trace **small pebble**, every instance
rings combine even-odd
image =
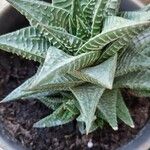
[[[89,147],[87,148],[92,148],[93,147],[93,143],[91,139],[90,139],[87,145]]]

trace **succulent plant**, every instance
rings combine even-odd
[[[37,0],[8,0],[8,2],[23,14],[29,21],[31,26],[19,30],[5,35],[0,36],[0,49],[13,53],[28,59],[36,61],[40,63],[39,68],[36,74],[21,85],[6,97],[2,102],[24,99],[38,100],[47,106],[48,108],[53,109],[53,113],[33,125],[39,128],[56,126],[65,124],[76,119],[81,132],[87,134],[102,126],[107,122],[114,130],[118,130],[118,125],[117,120],[118,118],[128,125],[134,127],[133,121],[122,97],[121,90],[125,88],[129,89],[134,93],[140,96],[150,96],[150,21],[150,12],[148,6],[138,11],[119,12],[120,0],[53,0],[51,4]]]

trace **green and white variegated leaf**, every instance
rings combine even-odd
[[[123,38],[128,37],[133,38],[131,37],[136,36],[140,33],[148,28],[149,28],[150,23],[148,22],[144,22],[140,23],[137,23],[133,25],[129,25],[124,27],[118,28],[114,30],[106,32],[107,33],[102,33],[92,38],[80,47],[77,53],[82,53],[84,52],[102,50],[105,46],[111,42],[112,42],[120,38],[125,37]]]
[[[118,130],[117,119],[116,104],[117,106],[117,90],[113,89],[115,90],[106,90],[100,99],[98,104],[97,106],[98,110],[102,113],[105,118],[105,119],[114,130]]]
[[[83,122],[85,123],[86,127],[86,134],[88,134],[96,118],[95,114],[97,105],[99,101],[99,100],[102,95],[104,91],[104,88],[99,87],[94,85],[83,85],[78,87],[72,88],[71,89],[72,93],[74,94],[79,103],[81,108],[80,113],[81,113],[79,117],[77,119],[78,121]]]
[[[105,33],[109,31],[117,29],[123,27],[133,25],[137,22],[133,21],[130,20],[126,19],[125,19],[121,17],[115,16],[109,16],[105,17],[105,20],[103,24],[103,28],[102,33]]]
[[[50,28],[46,30],[48,31],[45,31],[45,34],[44,34],[55,47],[60,48],[58,47],[63,48],[64,51],[68,52],[68,50],[71,52],[76,52],[80,46],[82,46],[84,42],[83,40],[79,38],[68,33],[63,31],[61,31],[53,27]]]
[[[41,91],[36,90],[38,91],[26,91],[33,81],[34,79],[34,77],[32,77],[26,81],[17,88],[14,90],[7,96],[3,99],[4,100],[0,102],[6,102],[13,101],[19,99],[34,98],[38,96],[44,95],[48,95],[49,93],[53,93],[51,94],[55,93],[53,90],[53,92],[49,90],[44,92],[40,90]]]
[[[140,9],[142,10],[140,11],[150,11],[150,4],[146,5]]]
[[[121,92],[118,90],[117,103],[117,114],[118,118],[124,122],[126,124],[133,128],[134,128],[134,124],[128,109],[123,99]]]
[[[135,72],[129,73],[126,75],[121,76],[116,78],[115,80],[114,87],[119,88],[128,88],[132,89],[145,90],[150,90],[150,70],[146,70],[146,71]]]
[[[108,0],[108,1],[105,8],[105,15],[108,16],[113,16],[117,15],[118,11],[119,11],[119,7],[121,2],[121,0]]]
[[[131,92],[135,95],[139,97],[150,97],[150,89],[149,91],[147,90],[148,91],[144,90],[131,90]]]
[[[117,63],[117,55],[114,56],[102,63],[96,66],[83,69],[80,71],[75,71],[71,72],[72,75],[84,81],[93,83],[104,87],[110,89],[112,89],[114,79]]]
[[[52,4],[55,6],[68,10],[70,10],[72,5],[73,0],[52,0]]]
[[[97,35],[101,32],[102,28],[102,24],[104,17],[104,12],[105,6],[108,0],[98,0],[96,3],[94,12],[93,16],[92,25],[91,33],[92,37],[96,36]]]
[[[85,40],[89,39],[90,35],[90,33],[89,29],[84,23],[77,15],[76,17],[77,23],[77,27],[76,36],[84,40]]]
[[[150,53],[150,47],[149,49],[150,45],[150,29],[148,29],[146,30],[140,34],[135,38],[133,39],[131,45],[130,43],[130,48],[136,50],[134,51],[138,51],[138,52],[147,56],[149,55],[145,55],[149,53]]]
[[[17,9],[24,15],[25,15],[30,22],[32,22],[32,20],[35,24],[36,22],[36,26],[41,26],[42,28],[46,28],[51,29],[51,26],[62,27],[62,28],[66,28],[69,20],[69,12],[63,9],[56,7],[51,4],[45,2],[32,0],[8,0],[8,2],[14,6]]]
[[[34,124],[34,127],[39,128],[51,127],[56,126],[62,125],[70,122],[74,120],[78,114],[78,110],[75,108],[73,107],[75,107],[74,102],[66,102],[71,104],[67,104],[70,105],[74,108],[73,109],[71,112],[67,107],[69,106],[66,106],[66,103],[64,103],[58,108],[50,115],[44,118],[38,122]]]
[[[31,89],[32,88],[28,89],[32,91],[36,91],[43,90],[41,91],[52,90],[58,90],[69,91],[70,86],[71,87],[78,86],[86,82],[81,80],[80,80],[68,74],[63,75],[65,76],[61,76],[57,78],[52,79],[54,80],[46,81],[48,82],[40,86],[35,87]]]
[[[92,25],[93,14],[97,0],[90,0],[89,3],[88,2],[83,11],[85,17],[90,25]]]
[[[130,72],[132,72],[145,69],[150,67],[150,58],[146,56],[141,54],[137,51],[131,48],[129,48],[125,51],[124,52],[119,59],[117,64],[118,64],[116,72],[116,76],[120,76],[126,74]]]
[[[62,103],[66,101],[67,100],[62,98],[48,97],[40,96],[36,98],[38,99],[38,100],[46,106],[51,109],[56,110]]]
[[[85,8],[86,6],[90,1],[91,0],[80,0],[80,4],[83,10]]]
[[[74,70],[78,70],[84,68],[93,64],[100,56],[100,52],[98,51],[90,52],[86,53],[76,56],[71,56],[58,49],[57,49],[54,47],[50,47],[49,51],[48,52],[44,63],[42,68],[41,69],[39,74],[31,86],[31,88],[37,87],[37,86],[46,84],[48,81],[52,81],[53,79],[65,74],[70,72]]]
[[[72,8],[71,11],[71,15],[73,18],[74,23],[76,24],[77,23],[76,20],[76,16],[78,16],[86,25],[86,20],[84,16],[83,11],[80,4],[80,0],[73,0]]]
[[[32,27],[28,27],[11,33],[9,33],[5,35],[0,36],[0,49],[1,49],[8,52],[14,53],[27,59],[37,61],[41,63],[42,62],[43,62],[47,51],[51,44],[50,43],[46,38],[42,36],[40,32],[36,29]]]
[[[118,55],[119,57],[121,52],[122,54],[127,47],[128,47],[127,43],[127,39],[123,38],[120,38],[120,39],[113,42],[110,46],[106,47],[106,48],[102,54],[99,60],[98,61],[98,62],[102,62],[106,60],[112,56],[118,53],[120,53]]]
[[[121,17],[132,20],[139,21],[146,21],[150,20],[150,11],[129,11],[127,12],[122,12],[120,15]]]

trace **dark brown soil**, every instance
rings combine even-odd
[[[36,129],[32,128],[33,123],[37,122],[41,118],[45,117],[50,113],[49,109],[40,103],[35,101],[27,101],[29,100],[23,101],[13,102],[5,104],[0,104],[0,121],[3,125],[4,129],[9,133],[11,137],[16,139],[26,146],[34,150],[72,150],[76,149],[80,150],[84,150],[88,149],[87,146],[88,141],[91,140],[94,144],[93,150],[113,150],[132,139],[137,133],[144,125],[149,117],[150,103],[148,99],[134,97],[128,94],[124,94],[128,107],[129,107],[136,126],[134,130],[121,123],[120,122],[120,126],[119,131],[115,132],[108,125],[102,130],[98,130],[94,133],[90,134],[89,136],[81,135],[75,127],[75,122],[69,124],[64,126],[52,128],[40,129]],[[25,80],[36,72],[38,64],[26,60],[22,60],[16,56],[13,56],[6,53],[0,52],[0,100]]]

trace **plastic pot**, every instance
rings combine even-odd
[[[19,13],[7,3],[6,4],[4,0],[2,0],[2,4],[0,1],[0,35],[3,34],[10,32],[28,25],[28,21]],[[132,140],[132,141],[118,149],[119,150],[148,150],[150,147],[150,122],[149,120],[143,129],[142,129],[136,137],[136,138]],[[9,138],[4,130],[3,129],[1,124],[0,126],[0,150],[26,150],[20,143],[16,143],[18,142],[12,140],[12,138]],[[139,5],[135,4],[133,1],[129,0],[122,0],[121,6],[121,10],[134,10],[139,9]],[[2,5],[3,2],[3,7]],[[5,7],[4,5],[5,3]]]

